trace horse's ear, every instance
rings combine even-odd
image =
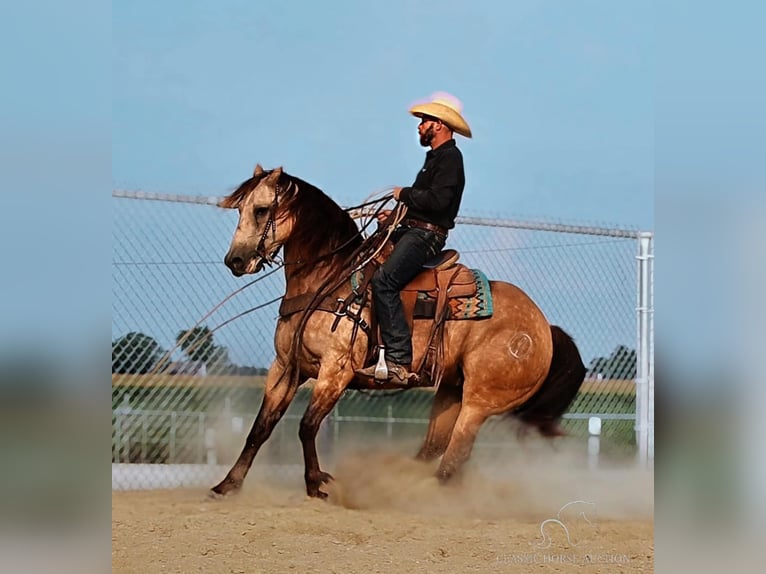
[[[257,163],[254,170],[253,175],[255,177],[262,175],[264,172],[263,167],[259,164],[261,163]]]
[[[275,169],[270,173],[266,179],[267,182],[272,185],[276,184],[283,172],[281,165]]]

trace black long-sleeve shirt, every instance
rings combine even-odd
[[[464,166],[462,154],[453,139],[427,152],[424,165],[418,174],[412,186],[403,188],[398,199],[408,207],[407,216],[449,229],[454,228],[465,184]]]

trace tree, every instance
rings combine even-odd
[[[164,351],[158,343],[152,337],[139,332],[130,332],[112,342],[112,372],[123,374],[144,374],[149,372],[163,355]]]
[[[588,376],[594,377],[599,375],[606,379],[635,379],[637,371],[637,362],[636,351],[623,345],[618,345],[609,357],[597,357],[592,360],[588,372]]]
[[[205,363],[208,372],[218,374],[224,374],[231,370],[232,364],[229,358],[228,349],[224,346],[220,346],[215,344],[212,333],[207,326],[199,326],[191,329],[179,332],[176,338],[176,342],[179,343],[183,351],[190,361],[200,361]]]
[[[213,340],[213,336],[210,330],[207,326],[200,326],[187,330],[183,330],[179,332],[176,338],[176,342],[179,343],[183,351],[190,361],[201,361],[206,362],[214,355],[216,347]]]

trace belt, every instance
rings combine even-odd
[[[404,219],[401,224],[406,227],[423,229],[429,231],[433,232],[439,235],[446,237],[448,234],[448,230],[445,228],[437,225],[422,221],[414,219]]]

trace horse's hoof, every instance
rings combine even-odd
[[[227,497],[237,494],[241,489],[241,484],[225,478],[223,481],[208,491],[208,498],[212,500],[221,500]]]
[[[307,485],[317,485],[326,484],[330,482],[335,480],[333,476],[329,473],[321,471],[317,473],[313,473],[305,476],[305,480]]]
[[[327,484],[335,480],[333,476],[329,473],[320,471],[318,474],[307,477],[306,481],[307,485],[307,493],[309,497],[315,498],[319,498],[323,500],[328,498],[328,494],[320,490],[319,487],[323,484]]]

